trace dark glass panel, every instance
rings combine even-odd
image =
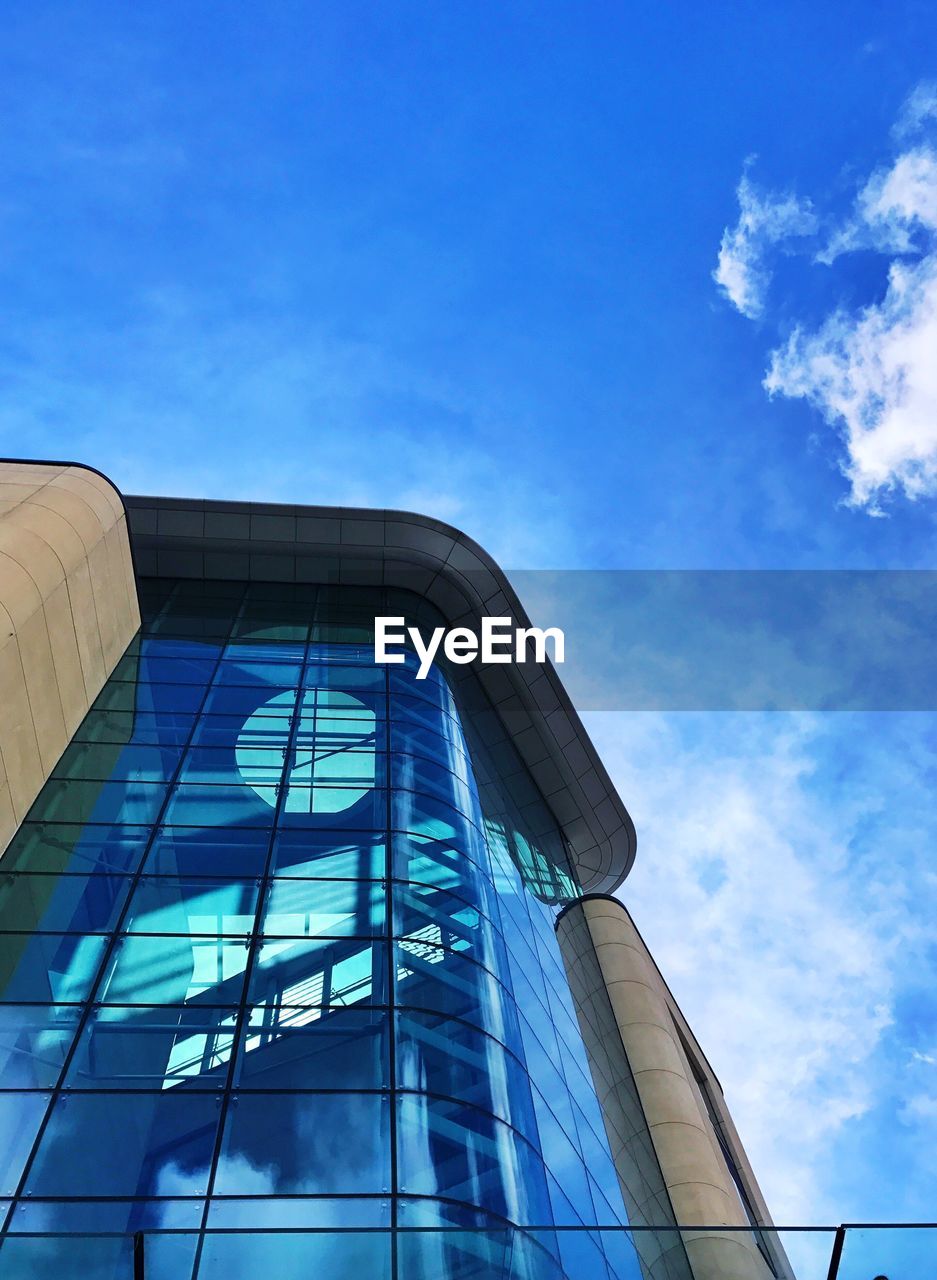
[[[372,879],[383,876],[385,869],[385,847],[382,833],[377,831],[348,833],[328,830],[279,830],[275,837],[271,870],[278,877],[327,877]]]
[[[215,688],[240,687],[255,687],[268,690],[268,693],[298,686],[301,678],[302,667],[300,662],[288,663],[281,661],[249,660],[242,654],[238,660],[227,659],[220,663],[214,679]]]
[[[190,828],[162,826],[155,837],[144,866],[145,874],[187,877],[214,876],[250,879],[263,874],[270,837],[269,832],[261,829],[226,829],[221,825],[213,827]]]
[[[23,934],[0,934],[0,1002],[69,1003],[83,1000],[88,994],[95,979],[108,938],[99,935]]]
[[[255,715],[266,715],[281,716],[289,713],[295,702],[295,689],[288,685],[278,687],[270,686],[264,688],[254,687],[229,686],[213,687],[208,694],[204,709],[207,714],[218,715],[236,715],[245,718]]]
[[[114,927],[130,886],[130,878],[99,874],[90,876],[19,873],[0,877],[0,933],[10,931],[79,932],[106,932]]]
[[[115,744],[97,743],[71,743],[54,769],[52,776],[62,778],[156,782],[170,781],[176,769],[181,755],[179,748],[134,744],[118,748]]]
[[[190,1002],[205,1004],[231,1005],[240,1002],[249,949],[243,939],[164,937],[145,935],[129,935],[120,939],[110,960],[101,998],[111,1004],[181,1005]]]
[[[550,1207],[544,1170],[536,1151],[509,1127],[487,1114],[460,1103],[422,1095],[401,1095],[398,1099],[398,1166],[401,1191],[409,1195],[442,1196],[481,1206],[514,1222],[549,1223]]]
[[[195,717],[189,713],[165,712],[158,714],[127,711],[109,711],[101,709],[89,712],[73,737],[73,742],[87,742],[125,744],[129,742],[170,746],[180,746],[188,739]]]
[[[270,935],[304,937],[352,936],[369,937],[381,936],[385,928],[384,898],[385,890],[383,883],[355,880],[276,879],[270,885],[261,923],[262,932]]]
[[[295,1008],[263,1005],[252,1008],[249,1019],[242,1032],[235,1079],[240,1088],[302,1090],[377,1090],[386,1087],[389,1079],[387,1013],[377,1010],[341,1008],[337,1009]]]
[[[233,1097],[227,1114],[214,1187],[216,1195],[263,1194],[378,1194],[389,1189],[390,1176],[388,1096],[379,1094],[241,1093]]]
[[[490,920],[473,906],[443,890],[428,885],[396,883],[394,887],[394,935],[409,942],[431,942],[446,949],[466,953],[495,973],[506,972],[504,945]]]
[[[301,664],[305,653],[305,644],[280,642],[273,644],[261,642],[254,643],[245,638],[232,640],[225,648],[223,655],[224,660],[269,663],[282,663]]]
[[[396,1070],[398,1088],[444,1095],[472,1104],[502,1119],[530,1138],[534,1138],[537,1132],[529,1081],[525,1068],[501,1043],[477,1029],[456,1020],[450,1014],[406,1010],[397,1014]]]
[[[183,782],[201,783],[256,784],[277,785],[282,779],[285,766],[285,754],[288,738],[285,731],[278,746],[274,735],[268,748],[261,739],[256,742],[238,742],[236,752],[232,745],[223,747],[197,747],[187,752],[180,777]]]
[[[219,1099],[209,1094],[186,1094],[178,1089],[157,1094],[105,1093],[72,1093],[58,1096],[26,1182],[26,1194],[37,1196],[138,1196],[203,1194],[206,1188],[220,1110]]]
[[[138,712],[159,715],[165,713],[194,713],[198,711],[204,698],[203,686],[188,684],[138,684],[134,686],[116,683],[107,685],[92,706],[96,709],[128,711],[126,703],[129,691],[133,692],[133,709]]]
[[[49,1088],[57,1083],[65,1057],[74,1038],[79,1016],[78,1007],[34,1006],[0,1006],[0,1087],[18,1089]]]
[[[340,690],[357,696],[358,689],[383,694],[385,689],[385,677],[383,668],[365,664],[345,665],[339,659],[328,662],[310,662],[303,676],[303,685],[307,688]]]
[[[355,939],[322,939],[318,940],[268,939],[261,946],[257,962],[251,976],[249,995],[250,1002],[276,1007],[280,1005],[330,1005],[385,1004],[387,1000],[386,964],[386,945],[380,942]]]
[[[174,1088],[221,1088],[225,1084],[233,1046],[236,1011],[197,1007],[117,1007],[98,1008],[84,1027],[64,1084],[70,1089],[167,1090]]]
[[[476,793],[463,776],[452,773],[442,765],[429,760],[424,757],[398,754],[395,750],[391,758],[392,786],[441,800],[469,816],[477,825],[481,826],[481,814]]]
[[[136,870],[143,855],[150,832],[149,827],[103,826],[32,822],[26,822],[17,832],[3,857],[2,867],[6,871],[26,872],[111,873],[130,873]]]
[[[507,1045],[518,1044],[517,1016],[512,998],[495,976],[465,955],[413,940],[394,942],[397,1002],[402,1005],[446,1013],[466,1020],[484,1029]]]
[[[209,653],[196,655],[195,651],[208,646],[188,646],[190,653],[181,653],[179,642],[172,646],[168,642],[148,641],[143,644],[143,652],[129,652],[115,667],[109,680],[144,683],[187,684],[203,686],[210,682],[216,665],[214,657]]]
[[[72,1277],[88,1280],[128,1280],[133,1274],[133,1236],[105,1237],[74,1235],[44,1238],[11,1236],[4,1243],[0,1252],[0,1266],[5,1280],[61,1280]],[[190,1276],[199,1236],[193,1233],[147,1237],[145,1280],[179,1280]]]
[[[154,821],[163,803],[167,788],[163,784],[128,781],[114,782],[51,779],[43,788],[28,815],[30,821],[51,821],[74,824],[92,823],[105,824],[148,825]]]
[[[7,1196],[14,1195],[51,1095],[44,1093],[0,1093],[0,1194]]]
[[[143,877],[139,881],[130,900],[122,928],[136,933],[229,936],[251,933],[254,923],[260,888],[256,880],[246,881],[190,878],[184,879]]]

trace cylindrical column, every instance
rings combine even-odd
[[[769,1280],[771,1274],[752,1237],[743,1230],[733,1232],[693,1231],[694,1226],[746,1228],[749,1224],[718,1143],[671,1016],[665,987],[625,908],[614,899],[586,898],[566,909],[557,928],[589,1054],[608,1061],[616,1052],[623,1054],[629,1071],[618,1073],[632,1079],[675,1220],[681,1231],[694,1280]],[[618,1039],[606,1032],[601,1045],[596,1044],[595,1005],[604,995],[583,983],[591,968],[593,987],[599,982],[607,994]],[[633,1177],[633,1161],[627,1145],[610,1134],[620,1178],[625,1186]],[[649,1222],[655,1208],[638,1189],[631,1197],[641,1218]],[[602,1105],[608,1119],[621,1109],[620,1100],[606,1090]],[[588,964],[590,946],[598,963]]]

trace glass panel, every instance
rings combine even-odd
[[[177,1087],[220,1088],[225,1084],[233,1045],[236,1009],[220,1010],[190,1006],[182,1008],[106,1007],[97,1010],[86,1025],[68,1071],[66,1087],[73,1089],[168,1089]]]
[[[179,748],[134,744],[120,748],[115,744],[93,743],[72,743],[54,768],[52,776],[60,778],[148,781],[168,781],[173,776],[181,754]]]
[[[206,1186],[219,1116],[218,1099],[209,1094],[189,1094],[173,1091],[154,1094],[67,1094],[57,1098],[26,1183],[26,1193],[37,1196],[135,1196],[203,1194]]]
[[[386,944],[356,939],[329,939],[315,940],[269,939],[263,943],[250,983],[249,998],[254,1003],[270,1005],[320,1005],[383,1004],[387,1002],[386,981]]]
[[[248,1022],[242,1033],[236,1076],[241,1087],[297,1090],[318,1089],[382,1089],[389,1081],[386,1012],[365,1009],[311,1009],[258,1006],[251,1010]]]
[[[268,831],[257,829],[235,829],[219,826],[198,828],[162,827],[155,838],[144,866],[145,874],[187,877],[216,876],[252,879],[261,876],[265,866],[270,837]]]
[[[385,869],[385,848],[382,834],[376,831],[344,834],[339,831],[306,830],[280,830],[275,838],[271,872],[280,877],[325,877],[377,878],[383,876]]]
[[[273,824],[274,814],[273,803],[260,797],[256,791],[247,785],[239,786],[180,784],[172,792],[165,816],[166,824],[175,826],[246,827],[269,827]]]
[[[395,830],[406,831],[444,841],[454,841],[460,845],[471,844],[478,836],[478,832],[468,817],[440,800],[406,791],[395,791],[391,794],[393,799],[392,822]]]
[[[235,686],[248,687],[277,688],[281,690],[286,687],[294,688],[299,685],[302,671],[300,662],[290,663],[283,661],[251,660],[248,655],[241,653],[236,660],[228,658],[220,664],[214,683],[216,688]]]
[[[261,928],[265,934],[285,936],[350,936],[379,937],[385,929],[384,904],[385,891],[383,883],[353,880],[320,880],[280,879],[271,882]]]
[[[7,1196],[14,1195],[50,1098],[48,1093],[0,1093],[0,1194]]]
[[[386,791],[376,789],[364,791],[345,787],[312,787],[295,785],[291,782],[288,788],[280,821],[286,826],[326,825],[348,829],[367,830],[382,825],[386,818]]]
[[[407,1194],[440,1196],[482,1206],[515,1222],[550,1222],[550,1206],[543,1167],[536,1152],[510,1128],[482,1112],[457,1102],[424,1096],[402,1094],[398,1099],[398,1165],[401,1190]]]
[[[57,779],[49,779],[28,815],[30,822],[49,821],[68,823],[118,823],[130,825],[147,825],[154,821],[162,805],[166,792],[165,784],[132,782],[109,782]]]
[[[203,879],[177,879],[167,878],[141,878],[131,897],[123,927],[129,932],[199,935],[232,935],[249,933],[253,927],[259,893],[258,881]]]
[[[490,921],[475,908],[463,900],[433,886],[394,884],[394,933],[408,943],[430,942],[454,951],[465,952],[497,974],[505,972],[507,963],[503,942]]]
[[[50,1087],[56,1084],[77,1027],[79,1012],[77,1007],[21,1006],[0,1006],[0,1087],[25,1089]]]
[[[406,1010],[397,1015],[396,1069],[398,1088],[441,1094],[472,1104],[508,1122],[524,1134],[533,1135],[537,1132],[528,1077],[522,1064],[497,1041],[477,1029],[455,1020],[447,1013],[435,1014]]]
[[[430,944],[407,941],[395,943],[395,958],[397,1001],[400,1005],[427,1009],[463,1019],[481,1027],[506,1044],[518,1044],[519,1032],[513,1000],[507,991],[490,972],[463,954],[445,951]]]
[[[207,1237],[196,1280],[239,1280],[262,1274],[276,1275],[277,1280],[309,1280],[310,1275],[341,1279],[347,1276],[365,1277],[369,1280],[390,1280],[390,1235],[378,1232],[358,1233],[353,1232],[308,1234],[294,1233],[277,1235],[252,1232],[249,1236],[222,1234]]]
[[[249,948],[243,939],[164,937],[144,935],[130,935],[120,939],[110,963],[101,998],[109,1004],[160,1004],[181,1005],[193,1000],[203,1004],[232,1005],[240,1001]]]
[[[127,873],[135,871],[143,854],[150,831],[148,827],[87,826],[26,822],[19,830],[4,855],[2,865],[4,871],[89,873],[104,872]]]
[[[47,874],[18,874],[0,877],[0,932],[15,930],[36,930],[60,932],[103,932],[113,928],[131,884],[130,878],[105,875],[83,876],[59,876]]]
[[[10,934],[0,935],[0,1000],[5,1002],[48,1003],[65,1003],[83,1000],[87,996],[94,981],[107,943],[107,937],[52,934]]]
[[[340,1225],[344,1228],[355,1227],[390,1227],[390,1208],[388,1200],[371,1197],[345,1197],[340,1199],[324,1197],[294,1197],[289,1198],[217,1199],[210,1203],[208,1221],[209,1228],[237,1227],[254,1229],[261,1228],[309,1228]]]
[[[148,713],[99,708],[90,712],[74,735],[73,742],[94,742],[124,744],[129,742],[170,746],[181,746],[188,739],[194,719],[193,713],[173,712]]]
[[[5,1280],[59,1280],[73,1276],[86,1280],[128,1280],[133,1274],[133,1236],[113,1237],[77,1236],[34,1238],[12,1236],[5,1241],[0,1252],[0,1264]],[[148,1237],[146,1249],[146,1280],[178,1280],[191,1274],[198,1238],[194,1234]]]
[[[242,1093],[234,1097],[228,1111],[215,1181],[215,1194],[358,1194],[387,1192],[390,1178],[388,1127],[389,1108],[386,1094],[261,1094]]]

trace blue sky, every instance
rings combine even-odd
[[[368,4],[14,3],[5,6],[0,58],[0,440],[5,455],[86,459],[128,491],[410,507],[451,519],[512,568],[936,567],[937,277],[937,109],[937,9],[923,3],[637,4]],[[628,895],[704,1042],[738,1047],[714,1058],[772,1202],[802,1220],[920,1216],[934,1182],[936,1032],[922,974],[934,975],[923,906],[932,891],[934,724],[924,716],[854,719],[596,716],[589,723],[638,821],[641,852]],[[675,865],[697,910],[693,961],[669,928],[655,885]],[[827,984],[836,995],[819,1026],[806,1007],[790,1018],[791,990]],[[707,975],[713,965],[741,993],[728,1009]],[[804,892],[771,895],[776,864]],[[743,1029],[761,1007],[767,1014],[756,1045]]]

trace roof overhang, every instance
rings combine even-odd
[[[442,615],[447,626],[467,626],[477,631],[482,616],[510,617],[521,628],[532,624],[504,572],[477,543],[453,527],[428,517],[400,511],[126,496],[125,503],[138,576],[300,583],[329,582],[406,588],[426,597]],[[633,864],[636,845],[635,828],[553,666],[547,664],[473,665],[474,670],[558,824],[574,858],[584,891],[608,893],[621,884]]]

